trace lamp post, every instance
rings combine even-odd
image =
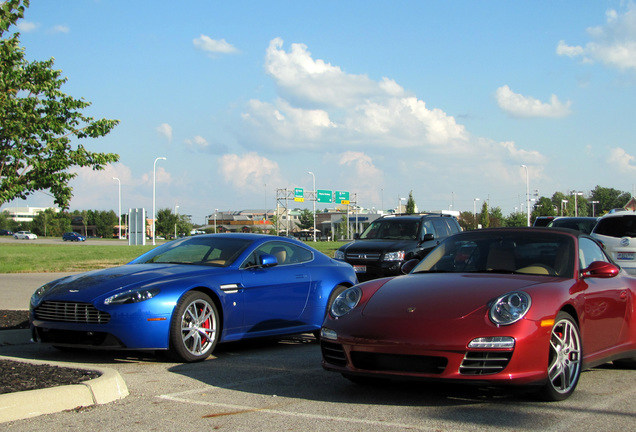
[[[582,196],[584,194],[581,192],[573,192],[572,194],[574,195],[575,199],[575,217],[578,217],[578,196]]]
[[[155,228],[156,210],[155,205],[156,207],[156,167],[157,161],[162,160],[166,160],[166,157],[158,157],[154,160],[153,167],[153,202],[152,225],[152,244],[155,245]]]
[[[121,182],[119,178],[113,177],[114,180],[117,180],[118,184],[118,197],[119,195],[118,202],[118,223],[119,231],[118,238],[120,239],[122,238],[121,233]]]
[[[214,233],[217,233],[217,215],[218,209],[215,209],[214,218]]]
[[[313,210],[313,233],[312,233],[314,243],[316,240],[316,200],[317,196],[316,195],[316,185],[315,176],[313,172],[307,172],[307,173],[312,175],[313,179],[313,189],[314,193]]]
[[[398,196],[398,207],[397,209],[398,215],[401,215],[401,202],[406,200],[406,198],[399,197],[399,194]]]
[[[473,213],[474,219],[474,228],[477,229],[476,211],[476,202],[480,200],[480,198],[474,198],[474,209]]]
[[[525,165],[521,165],[522,168],[525,168],[526,174],[526,202],[527,222],[527,226],[530,227],[530,209],[529,204],[530,206],[529,185],[529,178],[528,167]]]
[[[179,206],[177,205],[175,205],[175,215],[176,217],[175,222],[175,226],[174,237],[176,240],[177,236],[177,232],[178,216],[178,210]]]
[[[595,204],[598,204],[599,202],[600,201],[596,201],[594,200],[590,202],[592,205],[592,209],[593,209],[592,213],[592,217],[595,217]]]
[[[561,202],[561,216],[563,216],[564,210],[564,204],[566,204],[570,201],[568,200],[562,199]]]

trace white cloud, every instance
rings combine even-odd
[[[582,57],[583,62],[601,62],[608,66],[617,68],[621,70],[629,69],[636,70],[636,4],[629,2],[623,14],[613,10],[607,11],[605,25],[587,28],[587,32],[592,40],[583,46],[568,46],[564,41],[560,41],[556,49],[557,54],[572,57]]]
[[[627,153],[624,149],[617,147],[610,150],[610,153],[606,161],[619,173],[623,174],[632,175],[632,176],[636,174],[636,157]]]
[[[540,100],[513,92],[508,85],[504,85],[496,90],[496,99],[499,107],[514,117],[538,117],[557,118],[569,115],[571,112],[570,108],[571,102],[562,103],[555,94],[552,95],[549,103],[541,102]]]
[[[26,33],[36,30],[40,25],[37,23],[21,20],[19,21],[18,21],[16,25],[18,29],[19,32]]]
[[[467,140],[468,136],[463,126],[456,123],[455,119],[441,110],[428,108],[424,102],[408,94],[393,80],[384,78],[376,82],[364,75],[347,74],[338,67],[321,60],[314,60],[304,44],[292,44],[289,52],[282,50],[282,39],[273,39],[267,51],[265,65],[267,71],[275,81],[281,96],[274,103],[252,100],[243,114],[247,127],[241,131],[244,145],[256,149],[265,145],[269,150],[287,151],[299,148],[313,150],[341,150],[345,148],[383,149],[387,147],[414,148],[429,146],[454,146]]]
[[[200,150],[204,150],[208,148],[209,147],[209,143],[203,137],[199,136],[195,136],[192,140],[188,139],[187,138],[184,142],[186,146],[187,147],[191,149]]]
[[[65,33],[65,34],[70,32],[70,28],[68,26],[64,25],[57,25],[53,27],[51,31],[53,33]]]
[[[219,160],[219,170],[225,182],[229,184],[240,193],[262,191],[264,184],[279,185],[285,184],[281,177],[279,167],[277,163],[259,155],[253,151],[242,155],[234,154],[225,154]]]
[[[164,123],[162,124],[156,128],[156,131],[161,135],[168,139],[168,141],[172,141],[173,135],[173,131],[171,125],[167,124],[168,123]]]
[[[215,40],[205,35],[201,34],[198,38],[193,39],[193,43],[196,48],[211,54],[229,54],[238,52],[238,50],[232,45],[225,41],[225,39]]]

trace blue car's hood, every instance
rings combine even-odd
[[[90,302],[97,298],[108,294],[140,287],[150,286],[170,280],[177,279],[182,282],[186,278],[193,277],[210,276],[228,272],[227,268],[166,264],[129,264],[123,266],[83,273],[56,280],[47,284],[51,287],[46,290],[44,298],[48,300],[63,300],[67,298],[73,301],[83,301]]]

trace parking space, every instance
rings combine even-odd
[[[435,430],[467,431],[488,429],[507,430],[573,430],[586,431],[630,429],[636,417],[636,409],[631,402],[636,395],[636,390],[631,384],[635,372],[607,366],[584,373],[574,397],[560,403],[539,403],[529,395],[504,389],[491,389],[416,382],[370,387],[353,384],[339,375],[321,370],[319,345],[310,335],[302,335],[276,340],[245,342],[221,345],[213,357],[204,362],[189,364],[170,363],[160,356],[131,352],[64,353],[49,347],[30,344],[0,347],[0,354],[61,361],[65,360],[117,369],[126,382],[130,395],[124,399],[104,405],[13,422],[9,425],[11,431],[41,431],[84,430],[87,424],[99,425],[102,430],[196,431],[213,429],[239,431],[310,430],[314,431]]]

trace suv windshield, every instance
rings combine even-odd
[[[624,237],[636,237],[636,215],[624,215],[626,216],[604,218],[599,221],[594,231],[597,234],[606,236],[619,238]]]
[[[402,240],[416,239],[420,221],[414,220],[385,219],[373,222],[360,236],[360,239],[404,239]]]

